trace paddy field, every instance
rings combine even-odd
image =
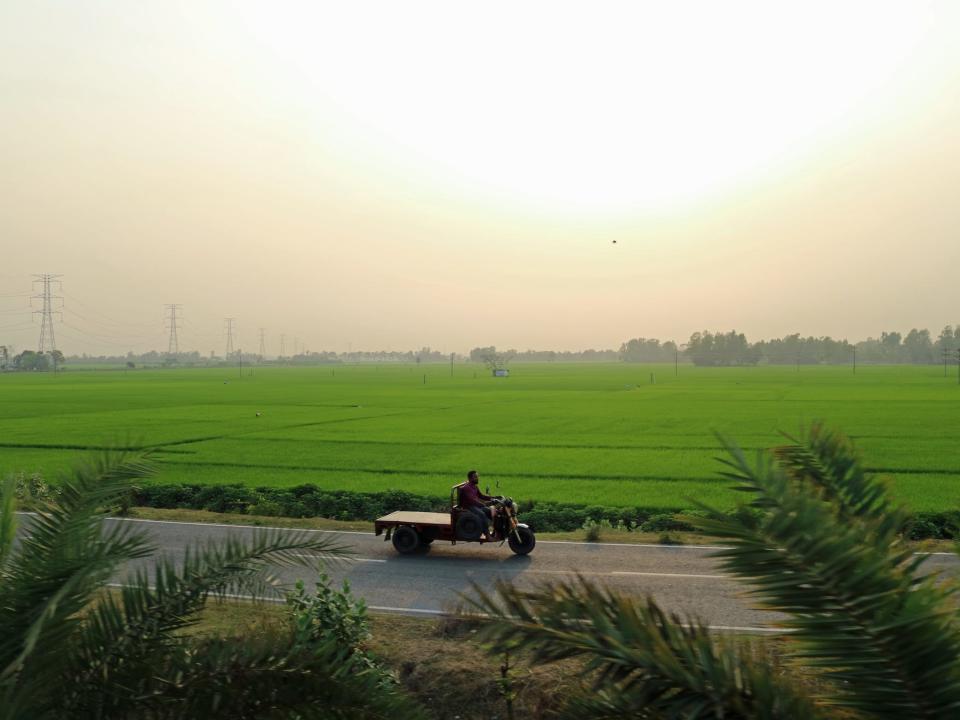
[[[890,476],[894,493],[917,511],[960,507],[960,390],[954,369],[945,379],[942,366],[858,367],[801,367],[707,368],[618,364],[515,364],[510,378],[493,378],[480,366],[416,365],[368,365],[301,368],[273,367],[157,370],[72,370],[59,374],[0,374],[0,474],[39,472],[52,479],[85,451],[112,446],[152,447],[163,464],[155,482],[242,483],[258,486],[287,486],[313,482],[321,487],[365,491],[399,489],[441,497],[472,468],[480,470],[482,481],[517,497],[614,506],[685,507],[694,499],[725,507],[733,504],[736,495],[718,475],[719,433],[730,436],[750,452],[782,443],[781,431],[796,434],[817,418],[852,435],[871,469]]]

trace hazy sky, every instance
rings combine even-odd
[[[268,354],[277,353],[280,332],[313,350],[433,348],[462,351],[479,344],[524,348],[615,347],[632,336],[686,339],[695,329],[738,329],[754,339],[793,332],[861,338],[882,330],[960,324],[960,2],[579,2],[171,2],[1,0],[0,13],[0,343],[33,348],[39,331],[28,315],[32,273],[62,273],[65,309],[57,343],[66,353],[165,349],[164,303],[182,303],[181,348],[223,352],[223,317],[237,317],[237,345],[256,352],[258,327],[267,327]]]

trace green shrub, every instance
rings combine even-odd
[[[279,503],[269,500],[260,500],[258,503],[248,506],[248,513],[253,515],[279,517],[283,515],[283,508]]]
[[[295,624],[308,629],[312,638],[320,640],[333,640],[341,647],[358,650],[363,642],[370,637],[369,624],[365,602],[352,596],[348,579],[344,579],[342,587],[339,591],[331,587],[329,578],[325,573],[321,573],[313,594],[307,594],[303,580],[298,580],[293,591],[287,593],[285,599],[286,605],[290,608]]]
[[[582,527],[584,531],[584,539],[588,542],[597,542],[601,539],[602,525],[602,521],[596,521],[590,518],[588,518],[584,523]]]
[[[39,472],[35,472],[29,475],[21,472],[14,476],[14,496],[21,508],[28,510],[34,509],[38,505],[55,498],[59,493],[58,488],[47,483]]]
[[[661,532],[661,533],[673,531],[692,531],[696,528],[686,521],[680,519],[673,514],[657,514],[652,516],[640,525],[640,530],[644,532]]]
[[[322,489],[308,484],[285,488],[267,487],[252,488],[240,485],[173,485],[152,484],[133,490],[133,505],[162,508],[183,508],[289,517],[321,517],[344,520],[371,520],[398,509],[445,513],[449,508],[448,499],[422,496],[399,490],[369,493]],[[605,529],[637,530],[655,533],[674,533],[694,530],[701,512],[658,508],[588,506],[527,501],[520,502],[520,520],[539,532],[558,532],[583,530],[598,536]],[[960,537],[960,510],[935,513],[916,513],[904,529],[904,534],[911,539],[955,539]],[[739,507],[728,514],[747,524],[755,522],[758,514],[755,509]],[[36,491],[28,490],[28,478],[22,478],[18,484],[19,492],[56,492],[38,484]]]
[[[298,580],[293,591],[286,593],[285,601],[289,609],[295,637],[306,638],[316,643],[332,645],[349,653],[354,669],[369,673],[375,678],[378,686],[388,689],[397,685],[395,677],[379,665],[374,656],[363,648],[363,643],[370,638],[369,622],[365,602],[353,596],[348,580],[344,579],[340,591],[331,587],[329,577],[322,572],[312,595],[308,594],[302,580]]]

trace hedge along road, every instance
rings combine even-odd
[[[683,616],[698,617],[716,629],[746,632],[775,632],[776,614],[757,610],[750,603],[745,585],[721,573],[715,560],[709,558],[714,549],[702,546],[662,546],[540,541],[529,557],[514,556],[505,545],[448,544],[436,541],[426,554],[399,556],[390,543],[370,533],[334,533],[354,554],[350,560],[331,564],[326,570],[336,586],[347,577],[355,595],[364,599],[371,610],[435,616],[454,610],[473,582],[490,589],[497,579],[509,580],[521,587],[531,587],[542,582],[573,578],[577,573],[622,592],[640,597],[652,595],[663,608]],[[121,519],[110,519],[106,523],[133,523],[148,534],[155,544],[176,559],[188,545],[235,538],[248,538],[259,529],[254,527]],[[930,554],[925,565],[929,571],[960,577],[960,557],[947,553]],[[310,587],[314,579],[306,567],[278,569],[278,579],[291,585],[301,578]],[[114,582],[123,583],[122,573]]]

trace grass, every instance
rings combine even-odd
[[[383,666],[394,674],[401,686],[425,708],[428,717],[470,720],[500,720],[509,717],[498,684],[503,657],[489,656],[476,641],[477,621],[457,618],[431,619],[385,614],[370,614],[371,637],[365,644]],[[509,675],[516,693],[514,716],[533,719],[552,717],[575,692],[589,691],[594,676],[586,669],[583,659],[569,659],[547,665],[531,663],[525,655],[511,657]],[[190,628],[188,632],[224,636],[252,637],[259,634],[284,632],[285,607],[273,604],[226,601],[209,603],[198,624]],[[805,669],[784,661],[789,648],[784,638],[742,636],[738,638],[741,653],[770,664],[777,673],[791,673],[812,693],[823,691],[822,681]]]
[[[430,717],[469,720],[495,720],[506,717],[506,707],[498,688],[501,659],[488,657],[475,641],[476,625],[471,621],[452,618],[438,620],[387,614],[370,614],[371,637],[365,644],[385,669],[392,672],[406,692],[414,696]],[[516,663],[510,674],[519,692],[515,708],[518,717],[541,718],[551,710],[557,709],[567,695],[583,684],[583,663],[567,661],[550,666],[534,667],[524,663]],[[286,631],[286,609],[283,605],[229,601],[208,603],[197,624],[187,631],[207,635],[248,637]]]
[[[692,498],[722,507],[732,507],[737,495],[717,476],[718,432],[728,434],[750,451],[781,443],[780,429],[794,433],[820,417],[856,438],[870,467],[890,475],[894,493],[916,511],[956,507],[960,498],[960,449],[955,428],[960,408],[960,387],[937,366],[859,367],[855,377],[847,367],[713,369],[665,366],[610,364],[517,364],[509,379],[494,379],[476,365],[457,365],[451,378],[449,365],[374,365],[309,368],[254,368],[252,375],[235,369],[205,369],[0,375],[0,472],[57,474],[75,459],[79,450],[113,445],[154,446],[163,465],[156,482],[240,483],[279,486],[314,483],[322,487],[372,491],[398,488],[439,498],[472,467],[481,471],[481,481],[516,497],[591,504],[689,507]]]

